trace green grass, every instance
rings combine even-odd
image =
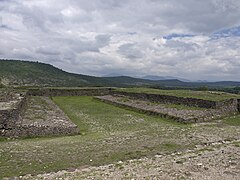
[[[233,145],[237,147],[240,147],[240,142],[234,142]]]
[[[181,149],[185,146],[180,144],[174,143],[166,143],[161,145],[163,149],[164,149],[170,152],[172,151],[176,151]]]
[[[7,138],[3,137],[0,137],[0,142],[5,141],[7,141]]]
[[[236,116],[230,117],[224,119],[224,123],[231,126],[240,126],[240,115]]]
[[[53,97],[53,101],[60,106],[60,107],[80,129],[81,132],[85,133],[89,133],[97,131],[103,133],[107,133],[120,131],[120,132],[124,131],[128,131],[137,130],[143,128],[141,127],[150,123],[149,121],[154,121],[155,123],[159,121],[163,121],[167,124],[172,124],[180,126],[184,126],[181,124],[170,120],[154,117],[150,117],[146,115],[137,113],[132,111],[112,106],[113,105],[106,104],[98,101],[93,98],[87,97]],[[141,122],[140,120],[138,124],[138,119],[146,119],[146,121]],[[123,121],[123,119],[127,119],[127,121]],[[81,121],[78,120],[81,119]]]
[[[203,91],[182,90],[166,90],[147,88],[118,88],[120,89],[116,89],[116,91],[132,92],[139,93],[143,93],[158,94],[174,96],[182,97],[195,98],[207,100],[219,101],[228,99],[233,98],[240,98],[240,95],[233,94],[222,92]]]

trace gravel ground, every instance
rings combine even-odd
[[[152,158],[145,158],[125,161],[125,162],[120,161],[114,164],[97,167],[84,167],[67,171],[59,171],[55,173],[41,174],[35,176],[27,175],[18,179],[90,179],[159,179],[197,179],[201,180],[204,179],[213,180],[217,179],[219,180],[224,179],[222,180],[230,179],[228,180],[240,179],[240,141],[236,141],[234,142],[219,142],[204,146],[200,146],[190,151],[191,150],[181,153],[177,153],[157,155]]]

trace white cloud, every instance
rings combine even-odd
[[[236,0],[152,0],[125,0],[121,1],[115,0],[94,0],[90,1],[84,0],[75,1],[71,0],[10,0],[8,1],[0,1],[0,58],[29,59],[37,59],[44,62],[51,63],[63,69],[74,72],[96,75],[103,75],[115,72],[121,74],[138,76],[150,74],[155,75],[164,75],[179,76],[191,79],[228,80],[240,80],[240,39],[239,35],[240,15],[240,2]],[[180,34],[168,39],[162,37],[173,34]]]

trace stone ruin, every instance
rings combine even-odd
[[[223,101],[212,101],[193,98],[180,97],[156,94],[155,94],[120,92],[110,88],[88,88],[66,89],[51,89],[48,88],[44,89],[31,89],[26,91],[20,90],[12,90],[0,89],[0,136],[11,137],[58,135],[72,135],[79,134],[79,129],[64,113],[58,106],[53,103],[49,97],[56,96],[94,96],[98,99],[107,103],[111,103],[111,104],[158,116],[170,118],[182,122],[201,122],[235,114],[240,111],[240,99],[230,99]],[[181,110],[165,107],[161,105],[169,103],[174,104],[180,104],[185,106],[203,108],[200,110]],[[39,100],[44,101],[44,105],[38,105],[30,98],[33,96],[37,96]],[[43,117],[32,119],[31,115],[38,114],[39,112],[39,107],[45,113],[39,114]],[[126,97],[131,100],[128,102],[119,101],[122,97]],[[52,110],[49,111],[45,111],[46,106]]]
[[[24,91],[20,92],[16,91],[1,90],[0,93],[0,127],[1,133],[4,133],[5,130],[10,130],[15,128],[16,124],[20,121],[21,121],[21,115],[24,111],[26,108],[27,101],[26,96],[26,92]]]
[[[49,103],[53,106],[52,111],[57,114],[54,118],[50,117],[49,121],[35,121],[29,120],[25,118],[25,113],[27,110],[29,97],[28,96],[27,91],[15,91],[17,90],[11,91],[7,90],[3,91],[2,89],[1,93],[0,106],[0,136],[9,137],[22,137],[35,136],[58,135],[70,135],[79,134],[79,130],[77,126],[69,120],[67,116],[55,105],[51,102]]]
[[[199,99],[195,98],[181,97],[167,95],[155,94],[142,93],[138,93],[119,91],[111,91],[110,95],[102,96],[95,97],[95,98],[107,103],[118,106],[149,114],[172,119],[181,122],[189,123],[190,122],[204,122],[219,118],[236,114],[240,112],[239,108],[240,104],[240,99],[229,99],[221,101],[215,101]],[[181,105],[191,107],[196,107],[196,109],[181,109],[173,108],[165,106],[165,104],[170,104]],[[122,101],[121,98],[128,98],[128,101]]]

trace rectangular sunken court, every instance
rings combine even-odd
[[[0,110],[0,128],[1,136],[11,137],[32,136],[66,135],[80,134],[79,127],[71,121],[67,115],[51,100],[51,97],[58,96],[94,96],[96,99],[109,104],[133,110],[150,115],[153,115],[170,119],[180,122],[188,123],[197,122],[205,122],[237,114],[239,111],[239,96],[232,94],[219,92],[215,92],[174,90],[161,90],[146,88],[122,88],[118,89],[106,88],[44,88],[40,89],[20,90],[1,89]]]

